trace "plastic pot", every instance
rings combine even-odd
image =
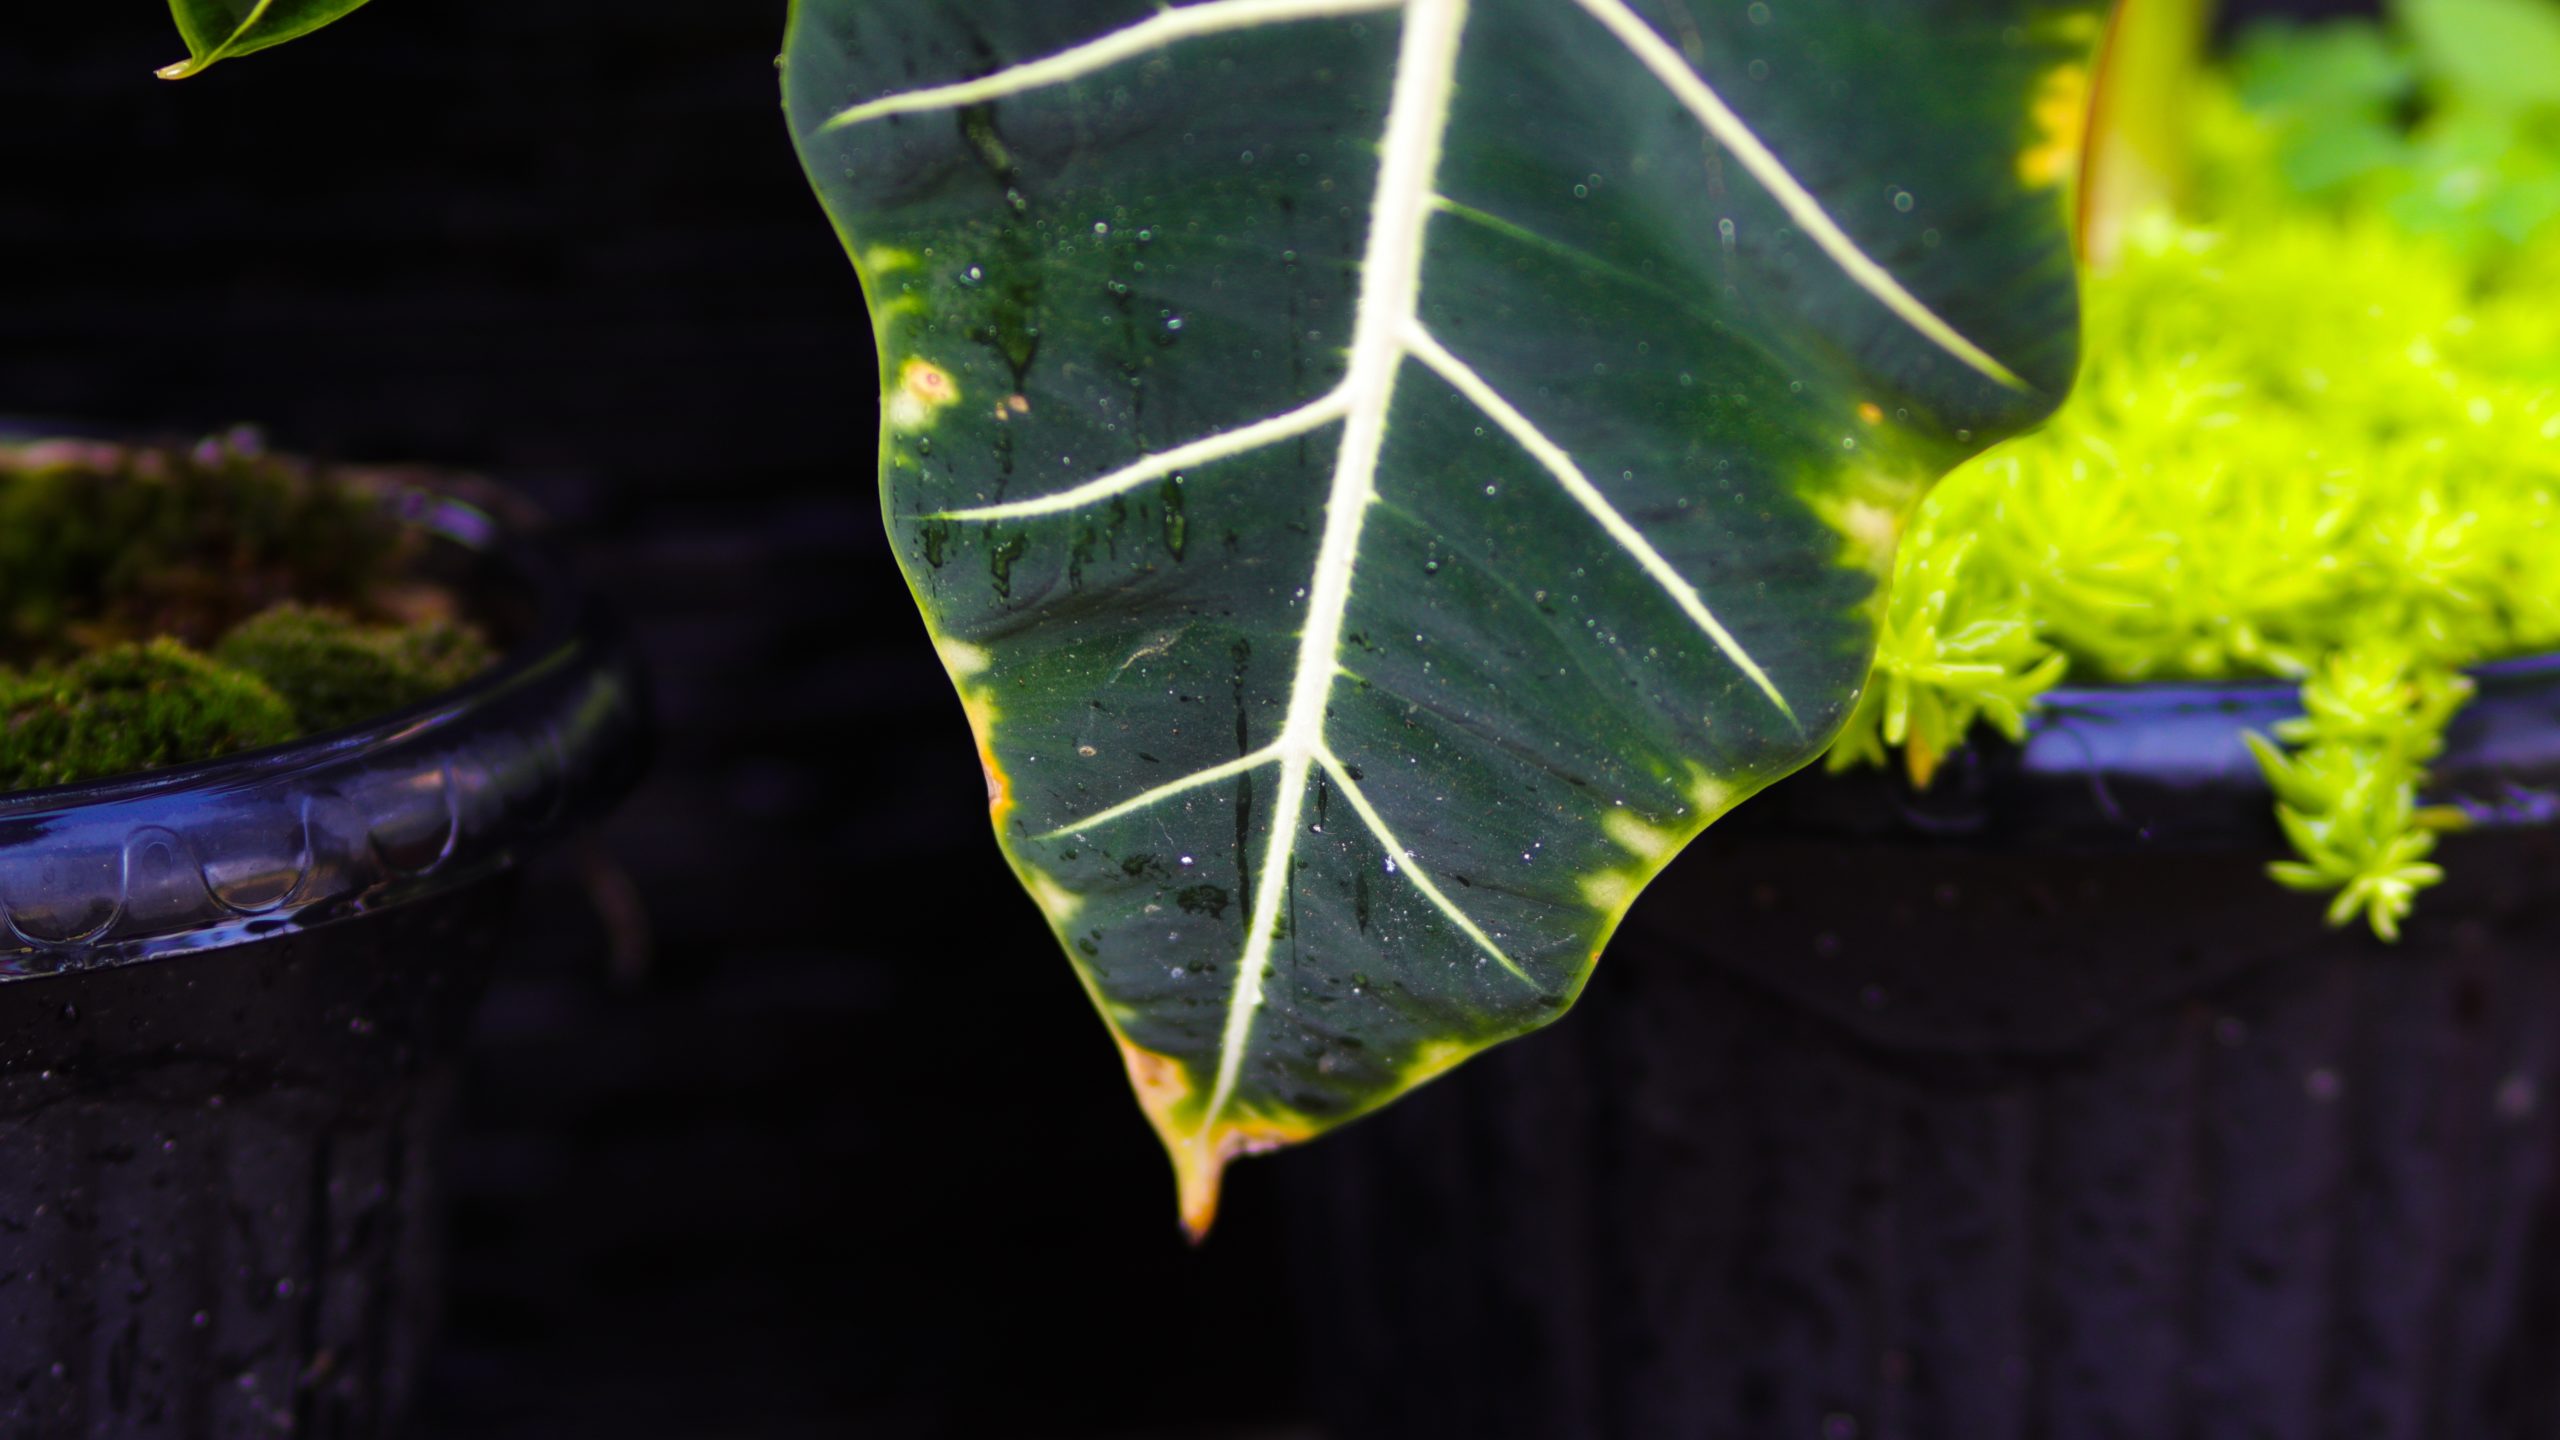
[[[1987,751],[1919,797],[1884,776],[1797,776],[1744,807],[1681,858],[1636,908],[1574,1013],[1287,1162],[1315,1375],[1336,1435],[1775,1440],[1994,1440],[2200,1437],[2521,1440],[2560,1432],[2560,882],[2560,659],[2487,667],[2438,777],[2478,825],[2444,847],[2449,872],[2395,947],[2321,925],[2321,900],[2279,890],[2261,868],[2282,853],[2265,788],[2239,738],[2296,708],[2282,686],[2148,687],[2059,693],[2024,746]]]
[[[417,489],[392,500],[437,537],[434,562],[507,649],[504,663],[468,687],[368,725],[190,767],[0,798],[0,1434],[21,1437],[378,1436],[398,1427],[436,1321],[437,1142],[451,1098],[458,1040],[505,930],[514,869],[549,837],[619,798],[644,758],[644,701],[627,651],[554,568],[469,505]]]

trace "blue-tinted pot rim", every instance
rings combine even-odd
[[[2147,847],[2280,854],[2285,849],[2268,786],[2244,738],[2300,714],[2299,687],[2280,679],[2057,687],[2031,715],[2023,741],[1978,740],[1949,758],[1927,790],[1916,790],[1897,772],[1811,773],[1792,778],[1746,805],[1725,823],[1746,834],[1891,840],[1979,849],[2052,848],[2101,851]],[[2491,662],[2470,669],[2477,690],[2453,723],[2423,800],[2460,809],[2474,831],[2546,826],[2560,820],[2560,651]]]
[[[519,618],[501,662],[464,686],[374,720],[267,748],[135,774],[0,796],[0,982],[228,946],[425,899],[513,867],[560,831],[609,807],[634,783],[646,756],[647,702],[639,674],[617,627],[577,589],[557,560],[477,506],[421,483],[388,485],[385,501],[464,568],[469,598],[497,598]]]

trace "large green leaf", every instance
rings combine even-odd
[[[2092,15],[2005,0],[1327,0],[797,0],[785,60],[788,111],[805,163],[869,290],[886,384],[881,473],[888,526],[978,736],[1000,839],[1118,1038],[1141,1101],[1174,1157],[1186,1223],[1206,1226],[1227,1159],[1314,1135],[1565,1009],[1636,892],[1712,818],[1820,751],[1865,680],[1878,582],[1909,504],[1960,457],[2045,415],[2071,376],[2077,327],[2058,184],[2073,154]],[[943,953],[967,955],[966,916]]]
[[[177,79],[196,74],[222,60],[249,54],[310,33],[361,7],[367,0],[170,0],[171,11],[190,53],[189,58],[160,69],[161,78]]]

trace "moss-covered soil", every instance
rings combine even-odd
[[[387,518],[376,498],[309,467],[266,455],[245,437],[227,437],[180,452],[69,441],[0,446],[0,792],[55,785],[220,756],[347,725],[420,701],[463,682],[492,662],[492,648],[439,591],[409,582],[412,537]]]

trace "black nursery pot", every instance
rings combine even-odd
[[[25,1437],[377,1436],[396,1430],[420,1369],[437,1310],[437,1143],[452,1097],[457,1042],[506,930],[516,866],[555,833],[615,800],[634,780],[645,749],[642,695],[626,650],[560,576],[468,504],[416,490],[393,501],[437,537],[433,558],[508,657],[472,685],[373,724],[205,764],[0,798],[0,1436]]]
[[[2395,946],[2321,925],[2321,899],[2282,891],[2262,871],[2282,847],[2242,729],[2264,730],[2296,707],[2285,687],[2147,687],[2058,693],[2024,745],[1983,754],[1919,797],[1884,776],[1797,776],[1741,809],[1683,856],[1635,909],[1573,1014],[1288,1162],[1315,1373],[1338,1440],[1391,1436],[1787,1440],[2523,1439],[2560,1433],[2560,927],[2560,657],[2488,667],[2438,769],[2439,790],[2477,822],[2442,850],[2449,872]]]

